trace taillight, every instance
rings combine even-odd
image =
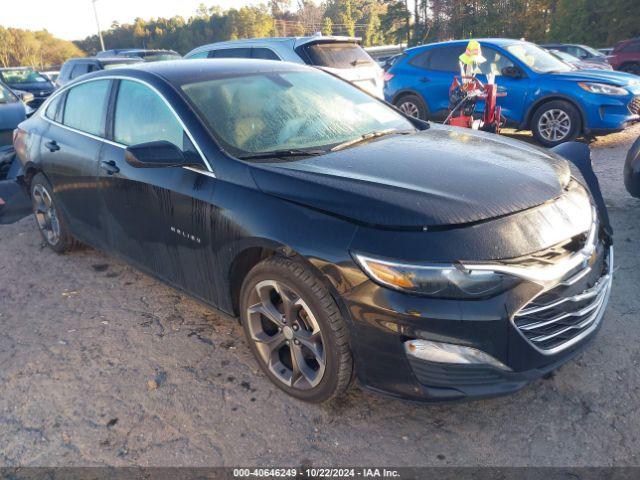
[[[394,74],[387,72],[385,72],[383,78],[385,82],[387,82],[394,78]]]
[[[27,132],[17,127],[13,132],[13,145],[16,153],[19,158],[24,158],[26,151],[26,142]]]

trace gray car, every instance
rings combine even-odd
[[[326,36],[315,35],[306,37],[289,37],[263,38],[236,40],[213,43],[196,48],[185,55],[184,59],[223,58],[240,58],[285,61],[316,66],[347,80],[366,91],[379,98],[383,98],[383,71],[380,67],[359,44],[359,39],[354,37]]]

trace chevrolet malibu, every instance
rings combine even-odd
[[[33,117],[22,123],[13,138],[38,227],[46,243],[56,252],[68,252],[81,242],[110,253],[219,310],[240,319],[250,347],[269,380],[287,393],[304,401],[321,402],[343,393],[355,376],[369,388],[403,398],[434,401],[508,394],[567,361],[590,341],[601,324],[610,289],[613,263],[611,241],[603,222],[606,214],[587,187],[571,175],[567,161],[555,153],[492,135],[434,125],[406,116],[335,76],[309,67],[284,62],[225,60],[156,63],[90,74],[56,92]]]

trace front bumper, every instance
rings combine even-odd
[[[531,310],[532,300],[552,293],[556,287],[543,291],[539,286],[526,282],[510,291],[490,299],[469,301],[441,300],[407,295],[378,286],[371,282],[365,282],[343,298],[354,328],[354,346],[358,378],[365,386],[393,396],[422,401],[441,401],[491,397],[511,393],[562,365],[582,350],[594,336],[599,328],[608,302],[613,264],[613,249],[600,244],[599,260],[593,262],[588,273],[571,284],[562,286],[567,305],[575,306],[575,312],[586,310],[583,317],[570,312],[564,320],[569,330],[578,329],[562,348],[548,344],[537,344],[518,327],[518,315],[527,308]],[[424,339],[437,342],[469,346],[482,351],[506,365],[507,369],[502,369],[486,364],[438,363],[417,358],[405,352],[404,342],[411,339]],[[607,282],[597,303],[591,310],[579,302],[589,302],[589,298],[581,299],[580,294],[594,288],[600,289],[598,282]]]
[[[584,100],[585,119],[584,132],[591,135],[603,135],[620,131],[626,128],[632,124],[640,121],[640,89],[635,88],[630,95],[620,97],[589,94]]]

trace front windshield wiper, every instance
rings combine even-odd
[[[405,130],[385,129],[387,130],[372,131],[364,134],[354,139],[346,141],[342,143],[338,144],[331,148],[331,152],[340,150],[377,138],[388,135],[395,134],[403,135],[413,133],[416,131],[412,130]]]
[[[281,150],[276,150],[264,152],[260,152],[238,156],[239,159],[246,160],[281,158],[285,158],[320,155],[328,152],[324,150],[296,149],[283,149]]]

